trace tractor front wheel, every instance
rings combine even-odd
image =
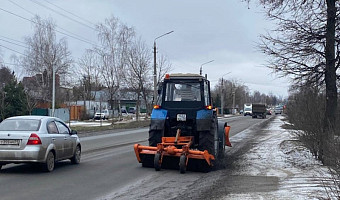
[[[160,153],[156,153],[158,154],[155,154],[154,161],[154,167],[156,171],[160,171],[161,167],[161,163],[160,162],[161,158],[161,154]]]
[[[186,172],[186,159],[187,159],[185,155],[181,155],[180,157],[179,168],[181,174],[182,174]]]

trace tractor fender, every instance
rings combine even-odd
[[[213,122],[214,124],[213,110],[208,110],[205,109],[197,111],[196,117],[197,131],[207,131],[211,129],[211,126]]]
[[[151,117],[150,130],[161,130],[165,127],[164,126],[166,119],[168,111],[164,109],[153,109],[152,112]]]

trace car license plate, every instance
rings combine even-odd
[[[19,145],[20,141],[21,140],[7,139],[2,139],[4,140],[0,140],[0,145]]]
[[[177,121],[186,121],[186,114],[177,114]]]

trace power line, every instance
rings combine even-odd
[[[86,19],[79,16],[69,11],[68,11],[61,7],[57,5],[50,2],[51,1],[46,0],[45,2],[46,2],[64,11],[65,12],[70,14],[88,23],[95,26],[95,24]]]
[[[22,53],[12,49],[0,44],[0,46],[9,50],[17,53],[27,57],[28,56]]]
[[[26,48],[29,48],[27,46],[21,45],[10,41],[6,40],[0,38],[0,40],[5,42],[19,46]]]
[[[11,0],[8,0],[8,1],[22,9],[29,13],[33,15],[36,15],[23,7],[16,3]]]
[[[58,26],[57,24],[56,27],[64,31],[77,37],[88,43],[92,44],[90,45],[95,45],[95,46],[97,45],[92,42],[86,39],[81,36],[71,32]],[[34,16],[37,15],[33,13],[27,9],[24,8],[18,4],[12,1],[13,0],[7,0],[10,2],[22,9],[27,12]]]
[[[14,39],[4,36],[0,35],[0,37],[2,37],[6,39],[14,41],[22,44],[26,44],[26,43],[19,40]]]
[[[79,21],[71,18],[69,16],[65,15],[64,14],[57,11],[56,10],[49,7],[45,5],[44,5],[41,3],[34,0],[29,0],[32,2],[51,11],[56,13],[70,20],[82,25],[87,27],[95,31],[97,30],[93,27]]]
[[[59,33],[70,37],[76,39],[85,43],[93,45],[98,46],[98,45],[91,43],[85,40],[71,35],[58,30],[54,30]],[[30,22],[36,24],[38,23],[34,21],[27,18],[21,16],[10,11],[6,10],[2,8],[0,8],[0,10],[1,10],[15,16]],[[63,28],[57,27],[61,29]],[[64,30],[65,32],[65,29]]]
[[[34,23],[36,23],[31,20],[16,14],[10,11],[0,8],[0,10],[1,10],[10,14],[18,17],[25,20],[26,20]]]

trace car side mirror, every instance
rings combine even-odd
[[[71,130],[71,133],[69,134],[73,135],[77,135],[77,131],[75,130]]]

